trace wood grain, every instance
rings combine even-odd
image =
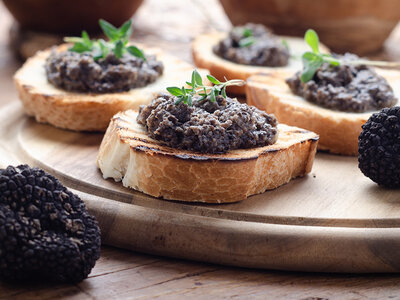
[[[43,168],[54,174],[82,198],[99,221],[104,244],[111,245],[143,252],[230,265],[259,268],[310,271],[337,272],[396,272],[400,270],[400,256],[397,250],[400,245],[400,191],[379,188],[358,171],[356,158],[336,156],[318,153],[312,175],[294,180],[286,185],[235,204],[215,205],[199,205],[161,200],[124,187],[119,183],[103,179],[95,164],[97,154],[102,135],[67,131],[37,123],[33,119],[25,117],[19,104],[14,104],[6,107],[0,115],[3,127],[0,131],[2,148],[13,152],[17,159]]]
[[[385,275],[336,275],[312,273],[264,271],[225,267],[217,265],[210,265],[210,271],[201,272],[204,264],[145,255],[135,252],[104,246],[100,258],[88,280],[78,285],[49,285],[45,283],[41,285],[10,285],[0,282],[0,299],[122,299],[151,299],[155,298],[170,299],[190,298],[203,299],[217,298],[260,299],[398,299],[400,292],[399,282],[400,276],[395,274]],[[221,19],[219,6],[215,17],[199,14],[192,18],[186,18],[179,12],[180,18],[174,18],[175,26],[160,26],[156,18],[162,19],[166,12],[186,7],[193,11],[193,7],[185,1],[164,1],[165,6],[160,7],[157,0],[147,0],[136,16],[136,36],[142,40],[171,49],[173,53],[190,60],[190,51],[188,45],[192,32],[197,33],[199,29],[187,30],[187,24],[199,24],[207,29],[214,22],[221,24]],[[7,45],[8,29],[11,23],[11,19],[0,1],[0,112],[8,104],[17,100],[11,77],[19,65]],[[386,51],[379,54],[375,58],[400,59],[398,44],[400,33],[399,26],[387,42]],[[8,161],[13,152],[13,145],[7,145],[6,149],[0,148],[0,158]],[[216,2],[207,0],[201,2],[206,11]],[[162,279],[152,280],[154,273],[166,274]],[[95,136],[92,140],[80,142],[89,146],[97,140]],[[179,36],[173,35],[176,26],[180,27]],[[179,20],[185,23],[185,26],[179,26]],[[168,41],[179,41],[172,45]],[[9,118],[19,118],[18,114]],[[327,201],[322,201],[321,206],[325,205]],[[182,275],[182,268],[187,272]],[[7,159],[3,154],[7,153]]]
[[[109,247],[103,247],[101,257],[89,278],[80,284],[72,285],[53,285],[49,287],[46,283],[33,285],[20,285],[0,284],[0,299],[71,299],[208,299],[212,298],[263,299],[360,299],[397,299],[400,292],[399,282],[400,276],[396,275],[335,275],[279,272],[254,270],[224,267],[213,265],[196,263],[173,259],[164,259]]]

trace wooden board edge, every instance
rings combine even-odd
[[[183,214],[143,207],[107,200],[74,190],[85,202],[90,212],[95,215],[102,230],[103,243],[109,245],[145,253],[241,267],[295,271],[360,273],[381,272],[400,272],[400,256],[396,250],[400,245],[400,228],[331,228],[316,226],[308,227],[288,225],[247,222],[226,219],[210,222],[210,217]]]

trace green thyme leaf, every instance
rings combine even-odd
[[[385,67],[396,67],[400,66],[400,64],[395,62],[371,61],[360,59],[343,62],[340,58],[335,57],[330,54],[324,54],[320,53],[319,46],[319,39],[317,34],[313,29],[307,30],[304,38],[306,42],[311,48],[313,52],[307,52],[303,54],[302,58],[303,66],[303,70],[301,76],[301,81],[306,82],[312,79],[319,68],[325,63],[329,64],[332,66],[338,66],[343,63],[355,65],[363,65]]]
[[[239,43],[239,47],[247,47],[255,43],[256,41],[256,39],[252,36],[250,36],[240,40]]]
[[[118,30],[119,34],[119,38],[126,40],[128,40],[132,33],[132,20],[127,20]]]
[[[123,56],[124,45],[122,41],[120,39],[115,45],[114,49],[113,50],[114,53],[117,58],[122,58]]]
[[[64,37],[64,42],[69,43],[84,43],[82,38],[80,37]]]
[[[82,31],[82,37],[83,43],[89,47],[92,47],[93,43],[90,39],[88,33],[86,31]]]
[[[208,99],[212,102],[216,102],[216,97],[220,95],[225,98],[227,97],[226,92],[226,86],[237,85],[239,86],[244,84],[244,81],[240,80],[230,80],[225,82],[221,82],[211,75],[206,75],[209,81],[215,84],[214,86],[207,86],[203,85],[203,81],[200,74],[197,70],[193,70],[191,78],[191,82],[187,81],[186,80],[186,84],[192,88],[167,87],[167,91],[172,95],[178,97],[174,104],[178,104],[182,102],[190,106],[194,105],[193,104],[193,99],[196,99],[196,101],[202,101]],[[195,95],[201,96],[197,98],[194,98]]]
[[[92,53],[94,60],[97,60],[105,57],[103,57],[103,52],[100,47],[96,45],[96,46],[93,47],[92,52]]]
[[[175,105],[177,105],[183,101],[184,101],[184,97],[182,96],[178,96],[176,102],[175,100]]]
[[[319,48],[319,39],[317,33],[312,29],[308,29],[305,34],[305,36],[304,38],[307,43],[312,49],[315,54],[319,54],[320,53]]]
[[[63,39],[65,40],[63,41],[75,43],[74,44],[69,50],[73,52],[81,53],[85,52],[90,51],[93,49],[93,43],[90,39],[88,34],[86,31],[82,31],[82,37],[67,37]]]
[[[287,51],[290,51],[290,47],[286,39],[282,39],[281,44],[282,42],[283,47],[284,46]]]
[[[191,83],[190,85],[192,88],[195,87],[196,83],[196,78],[195,71],[193,71],[191,77]]]
[[[307,52],[303,54],[302,58],[303,66],[303,70],[301,76],[301,80],[303,83],[308,81],[312,79],[317,71],[322,65],[324,61],[323,60],[320,56],[312,52]]]
[[[330,54],[321,54],[319,50],[319,39],[317,34],[313,29],[308,29],[305,34],[304,39],[311,48],[313,52],[305,52],[302,57],[303,69],[300,78],[303,83],[307,82],[312,79],[319,68],[325,63],[327,63],[333,66],[337,66],[340,65],[340,60],[336,59]]]
[[[221,94],[225,99],[227,96],[226,91],[226,87],[225,85],[222,89]]]
[[[242,35],[244,37],[249,37],[253,35],[253,31],[252,30],[248,28],[244,28]]]
[[[193,95],[189,94],[187,97],[187,99],[186,103],[190,106],[192,106],[192,99]]]
[[[102,19],[100,19],[99,22],[99,24],[103,31],[106,36],[112,41],[114,41],[118,39],[119,37],[119,30],[111,24],[108,22]]]
[[[201,76],[199,72],[195,69],[193,72],[195,79],[195,83],[198,85],[203,85]]]
[[[210,95],[210,101],[212,102],[216,102],[215,89],[212,89]]]
[[[107,43],[102,39],[101,39],[99,40],[98,41],[98,42],[100,49],[102,53],[102,57],[100,58],[104,58],[107,57],[108,54],[110,50]]]
[[[81,53],[93,50],[92,49],[92,48],[87,46],[87,45],[81,42],[76,42],[70,49],[69,47],[69,51],[80,53]]]
[[[332,55],[328,54],[322,54],[321,56],[323,57],[324,61],[329,63],[333,66],[338,66],[340,65],[340,61],[336,58],[332,57]]]
[[[127,51],[132,55],[142,59],[145,61],[146,61],[146,56],[145,58],[144,52],[135,46],[129,46],[128,48],[127,46]]]
[[[168,92],[175,96],[179,96],[184,94],[183,93],[180,88],[176,87],[168,87],[166,88]]]
[[[122,58],[125,53],[135,56],[144,60],[146,60],[144,52],[135,46],[128,46],[129,38],[132,33],[132,20],[127,21],[119,28],[117,28],[108,22],[100,18],[99,23],[101,28],[109,40],[105,42],[103,39],[91,40],[88,33],[86,31],[82,31],[82,37],[65,37],[63,41],[75,44],[69,48],[69,51],[80,53],[87,52],[91,52],[95,60],[105,58],[112,51],[117,58]]]
[[[215,77],[211,75],[207,75],[207,78],[211,83],[216,84],[217,84],[217,85],[221,83],[220,81],[215,78]]]

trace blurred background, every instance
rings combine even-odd
[[[99,33],[98,19],[103,18],[117,26],[133,16],[136,33],[135,38],[153,44],[168,42],[170,47],[174,43],[188,42],[199,33],[211,30],[228,30],[232,24],[238,25],[250,22],[265,24],[278,34],[285,35],[302,36],[309,27],[315,29],[323,42],[335,52],[342,53],[347,51],[362,55],[374,54],[381,50],[385,42],[397,25],[400,18],[400,0],[245,0],[166,0],[160,1],[152,0],[3,0],[2,14],[9,22],[2,22],[3,31],[10,27],[9,33],[14,50],[18,52],[24,57],[29,56],[33,50],[61,41],[61,36],[70,35],[79,35],[83,28],[93,34]],[[10,20],[7,11],[13,16],[15,20]]]
[[[37,51],[62,42],[63,35],[79,35],[84,28],[93,36],[99,35],[98,19],[103,18],[118,26],[132,16],[134,29],[133,39],[137,42],[145,43],[150,46],[157,46],[187,61],[191,61],[190,43],[194,37],[202,33],[213,30],[226,31],[230,29],[232,24],[237,25],[249,22],[263,23],[273,29],[276,34],[302,36],[307,28],[314,28],[318,33],[322,41],[334,51],[340,53],[348,51],[372,58],[391,60],[400,60],[400,0],[245,0],[78,0],[0,0],[0,92],[14,96],[11,77],[21,62],[15,58],[26,59]],[[0,98],[0,104],[5,102]]]

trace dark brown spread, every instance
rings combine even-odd
[[[273,67],[286,66],[290,57],[289,50],[263,25],[249,23],[243,26],[236,27],[230,31],[228,36],[215,45],[213,49],[214,53],[223,58],[237,63],[247,65],[266,66]],[[240,47],[239,42],[245,38],[243,34],[246,30],[250,30],[255,41],[253,44],[244,47]]]
[[[79,53],[67,51],[59,52],[53,51],[46,60],[45,67],[48,81],[52,84],[64,90],[82,92],[105,93],[127,91],[131,89],[145,86],[155,81],[163,72],[163,64],[156,60],[155,56],[147,56],[146,61],[131,55],[125,55],[120,59],[111,53],[104,59],[95,60],[90,53]]]
[[[277,122],[275,117],[257,109],[241,103],[234,99],[218,96],[215,103],[207,100],[197,101],[191,106],[183,103],[175,104],[177,98],[169,95],[161,95],[146,106],[141,106],[137,120],[139,124],[144,125],[149,136],[171,147],[205,153],[225,153],[230,150],[257,147],[268,145],[275,143],[278,137]]]
[[[343,63],[339,66],[332,66],[328,64],[323,64],[321,68],[317,71],[312,80],[302,84],[300,77],[300,71],[286,81],[293,93],[302,97],[311,102],[330,109],[348,112],[357,112],[357,113],[381,109],[385,107],[390,107],[396,104],[397,100],[394,95],[393,91],[386,79],[379,75],[370,67],[363,65],[355,65]],[[347,53],[343,58],[345,62],[346,59],[351,60],[358,57]]]

